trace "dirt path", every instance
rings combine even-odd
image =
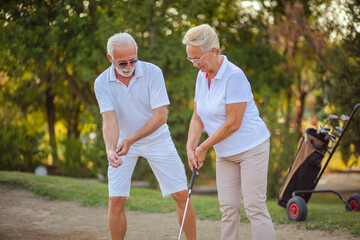
[[[0,185],[0,239],[5,240],[16,240],[20,239],[25,240],[43,240],[47,239],[60,240],[65,240],[69,239],[80,240],[110,239],[107,224],[107,207],[95,208],[83,207],[75,202],[65,202],[50,200],[35,196],[31,193],[23,190],[13,189]],[[127,213],[128,223],[127,240],[176,240],[178,235],[179,227],[177,223],[176,213],[148,213],[129,211]],[[310,231],[302,229],[297,229],[296,225],[286,225],[275,224],[275,229],[278,240],[285,240],[294,239],[298,240],[313,239],[321,240],[358,239],[351,236],[349,232],[345,230],[338,230],[332,233],[321,231]],[[220,239],[220,223],[213,221],[203,221],[197,220],[198,239],[203,240],[216,240]],[[242,239],[251,239],[250,228],[250,224],[241,224],[240,230]]]

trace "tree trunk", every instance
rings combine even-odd
[[[55,107],[54,100],[55,96],[52,90],[51,79],[51,77],[50,72],[46,77],[46,89],[45,94],[46,92],[46,107],[47,115],[48,127],[50,139],[51,152],[53,161],[53,165],[56,165],[58,160],[57,148],[56,144],[55,129],[55,120],[56,122],[55,115]]]
[[[299,82],[298,86],[300,94],[298,102],[298,104],[296,104],[296,113],[295,117],[296,131],[298,135],[298,139],[300,139],[302,135],[302,121],[304,113],[305,105],[305,100],[308,92],[302,87],[301,80],[302,80],[300,75],[298,80]]]
[[[289,88],[288,87],[286,96],[287,100],[286,115],[285,128],[289,130],[290,130],[291,115],[292,109],[291,102],[292,94],[292,90]]]
[[[72,135],[76,137],[74,138],[78,138],[80,136],[80,132],[78,128],[79,123],[80,107],[80,103],[77,101],[76,100],[76,96],[74,96],[73,101],[73,102],[77,102],[74,105],[69,111],[67,117],[68,126],[67,129],[67,133],[68,139],[70,139]]]

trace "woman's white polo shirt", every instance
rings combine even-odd
[[[195,91],[195,101],[197,105],[197,113],[203,122],[205,130],[210,137],[221,125],[225,123],[226,117],[226,104],[245,102],[247,103],[245,111],[240,128],[230,136],[214,146],[215,151],[219,157],[225,157],[234,155],[248,150],[259,145],[269,138],[270,134],[265,124],[259,115],[259,112],[254,101],[250,84],[243,71],[238,67],[229,61],[223,54],[223,61],[221,66],[216,75],[212,80],[209,89],[206,73],[199,71],[197,77]]]

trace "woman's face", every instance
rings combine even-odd
[[[208,72],[211,68],[211,62],[209,57],[211,56],[210,52],[203,52],[201,46],[198,46],[186,45],[186,50],[188,57],[186,58],[192,62],[194,67],[197,67],[200,71],[204,72]]]

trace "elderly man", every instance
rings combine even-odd
[[[141,156],[147,159],[159,183],[163,197],[172,196],[177,206],[178,220],[181,222],[188,194],[187,187],[187,181],[184,166],[176,150],[166,123],[166,114],[169,101],[166,90],[163,74],[160,68],[153,64],[138,60],[137,55],[137,44],[131,35],[127,33],[118,33],[109,38],[107,43],[108,59],[113,64],[95,79],[95,92],[103,119],[103,134],[109,166],[108,171],[109,205],[108,222],[112,239],[124,239],[127,227],[125,211],[125,203],[130,194],[131,177],[135,167],[138,157]],[[190,202],[188,210],[184,230],[187,239],[196,239],[196,220],[194,208]]]

